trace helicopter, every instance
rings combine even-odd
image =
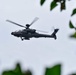
[[[37,29],[31,29],[30,26],[40,18],[38,18],[36,17],[30,24],[26,24],[25,26],[22,25],[17,23],[10,20],[6,20],[6,21],[16,25],[24,28],[23,30],[22,30],[11,32],[11,35],[14,35],[16,37],[20,37],[22,41],[25,40],[30,40],[30,38],[39,38],[43,37],[48,38],[54,38],[56,40],[57,39],[56,34],[57,33],[59,29],[57,28],[58,29],[54,29],[54,31],[51,35],[45,34],[43,34],[36,31],[44,32],[46,31],[35,30]]]

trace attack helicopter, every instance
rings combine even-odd
[[[13,35],[17,37],[20,37],[22,41],[25,40],[30,40],[30,38],[39,38],[43,37],[48,38],[54,38],[56,40],[57,39],[56,34],[57,33],[59,29],[54,29],[54,31],[51,35],[45,34],[43,34],[36,31],[44,32],[46,31],[35,30],[37,29],[31,29],[30,26],[39,19],[36,17],[30,24],[26,24],[25,26],[22,25],[17,23],[10,20],[6,20],[6,21],[16,25],[24,28],[23,30],[15,31],[16,32],[11,32],[11,35]]]

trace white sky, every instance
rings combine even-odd
[[[19,61],[22,65],[23,69],[32,69],[34,73],[34,75],[43,75],[44,73],[45,67],[54,65],[58,63],[60,63],[64,66],[62,66],[62,71],[63,75],[66,75],[70,73],[75,71],[76,73],[76,59],[75,61],[76,55],[76,49],[75,51],[76,45],[76,40],[73,40],[68,37],[73,31],[74,30],[70,30],[68,24],[70,19],[72,20],[75,25],[76,19],[74,15],[74,17],[70,17],[72,10],[76,5],[75,0],[73,0],[69,2],[65,3],[67,4],[67,10],[60,12],[60,10],[59,6],[52,11],[49,10],[50,0],[46,1],[46,3],[42,6],[39,5],[40,0],[0,0],[0,34],[1,38],[0,36],[0,72],[4,71],[2,70],[13,68],[14,64]],[[53,26],[60,29],[58,33],[57,34],[58,39],[56,40],[49,38],[37,38],[39,39],[34,38],[28,41],[28,40],[23,41],[22,42],[20,38],[17,38],[11,35],[11,32],[16,30],[23,29],[10,23],[6,22],[7,19],[11,20],[24,25],[28,23],[31,23],[32,21],[35,17],[39,17],[39,20],[31,26],[31,28],[35,28],[39,30],[41,30],[48,31],[50,35],[52,33],[51,30],[51,29]]]

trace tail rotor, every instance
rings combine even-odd
[[[59,29],[54,29],[54,32],[52,34],[52,38],[53,36],[56,41],[57,38],[56,33],[57,33]]]

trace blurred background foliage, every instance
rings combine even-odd
[[[9,70],[3,71],[2,75],[32,75],[32,74],[31,70],[29,70],[23,71],[21,67],[20,63],[17,63],[15,68],[11,70]],[[46,67],[44,73],[45,71],[44,75],[62,75],[62,65],[60,64],[55,64],[54,66],[50,67]],[[68,74],[71,75],[76,75],[76,73],[72,73],[74,74]]]
[[[52,2],[50,2],[50,9],[51,11],[57,7],[59,3],[60,5],[60,11],[65,10],[66,10],[66,5],[67,7],[66,2],[67,1],[72,1],[70,0],[52,0]],[[70,29],[75,29],[75,33],[74,31],[73,34],[70,35],[70,38],[75,38],[76,40],[76,26],[75,28],[71,21],[69,21],[69,25]],[[40,0],[40,4],[41,6],[44,5],[44,2],[45,4],[47,0]],[[72,12],[71,17],[75,15],[76,13],[76,8],[74,8]]]
[[[15,68],[11,70],[9,70],[3,71],[2,75],[32,75],[32,72],[30,70],[24,71],[22,69],[20,63],[17,63]]]
[[[22,71],[20,63],[17,63],[15,68],[11,70],[9,70],[3,71],[2,75],[32,75],[32,72],[29,70],[26,71]],[[58,64],[51,67],[47,67],[45,70],[45,73],[43,74],[48,75],[61,75],[61,64]]]
[[[45,75],[61,75],[61,64],[58,64],[52,67],[46,68],[45,73]]]

